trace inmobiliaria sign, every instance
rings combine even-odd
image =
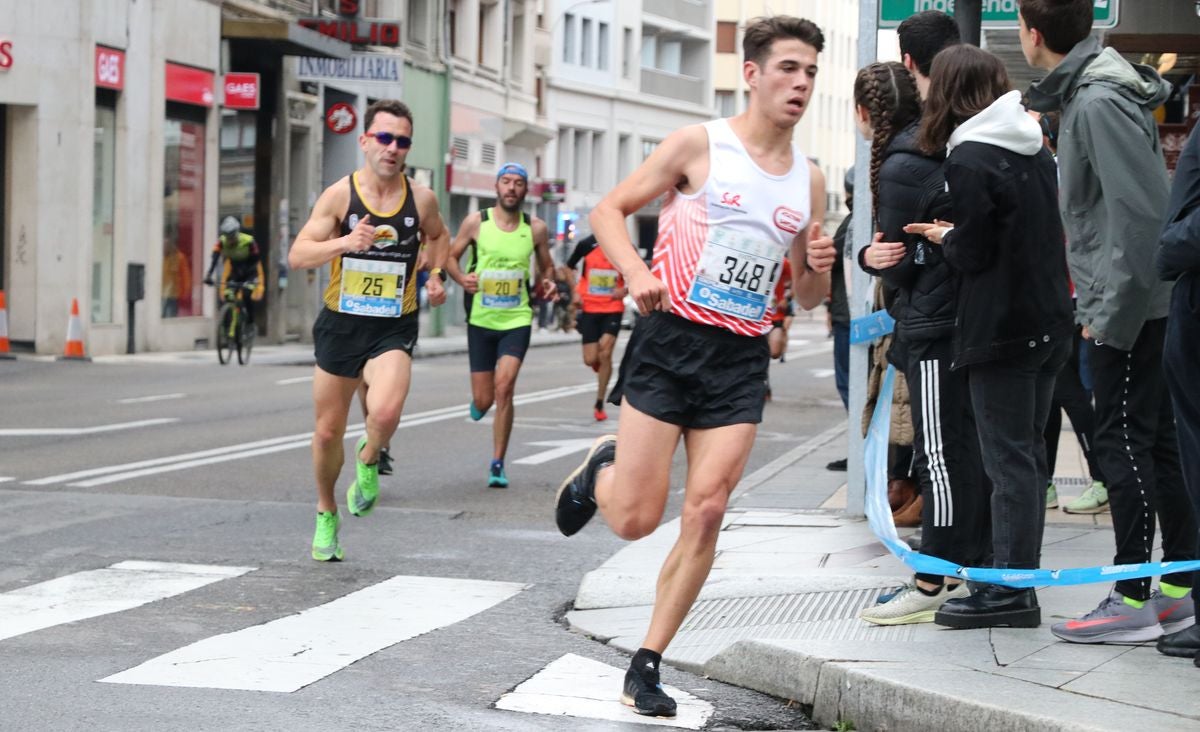
[[[359,18],[362,4],[361,0],[337,0],[339,18],[310,17],[301,19],[297,22],[302,26],[349,43],[361,45],[399,46],[401,42],[399,23],[385,20]]]

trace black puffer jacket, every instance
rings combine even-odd
[[[905,233],[902,228],[909,223],[954,220],[942,170],[943,156],[924,154],[916,145],[919,123],[914,123],[897,134],[886,149],[879,173],[879,199],[877,203],[877,226],[887,242],[904,241],[907,251],[903,259],[893,267],[877,271],[865,264],[865,247],[859,254],[859,265],[870,274],[881,277],[887,287],[895,290],[895,299],[888,311],[896,320],[896,336],[903,341],[926,341],[952,337],[955,322],[958,276],[948,263],[941,248],[931,244],[922,237]]]

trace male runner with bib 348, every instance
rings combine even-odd
[[[589,221],[606,254],[623,276],[642,314],[621,368],[622,405],[617,434],[598,438],[583,462],[563,483],[556,498],[556,522],[568,537],[581,529],[599,507],[609,527],[630,541],[651,534],[659,524],[667,502],[673,453],[681,437],[684,441],[688,464],[679,538],[661,568],[649,630],[625,677],[622,700],[642,715],[675,716],[676,703],[660,686],[659,663],[710,572],[727,502],[746,465],[764,409],[772,293],[790,249],[795,299],[804,309],[816,308],[827,292],[835,251],[832,239],[821,234],[825,195],[824,176],[792,142],[793,129],[808,108],[823,42],[821,30],[809,21],[783,15],[753,21],[745,28],[743,76],[749,91],[749,109],[738,116],[683,128],[669,135],[636,171],[608,194],[592,211]],[[629,238],[624,219],[665,192],[652,264],[649,270]]]
[[[349,408],[360,381],[368,383],[366,433],[355,445],[355,477],[346,494],[350,513],[363,517],[372,511],[379,493],[378,457],[398,425],[411,380],[411,358],[418,334],[417,260],[422,237],[427,245],[426,261],[435,265],[425,286],[430,304],[439,305],[446,299],[438,264],[443,264],[449,240],[433,191],[404,176],[405,160],[412,143],[412,116],[407,106],[396,100],[380,100],[370,105],[364,115],[365,132],[358,139],[366,164],[324,190],[289,252],[289,267],[310,269],[331,263],[330,280],[324,295],[324,306],[313,327],[316,362],[313,386],[315,425],[312,450],[318,492],[317,521],[311,555],[318,561],[340,560],[344,553],[338,541],[339,518],[333,489],[344,462],[344,438]]]

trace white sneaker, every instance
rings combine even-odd
[[[864,621],[879,625],[897,625],[933,622],[936,611],[948,600],[954,598],[965,598],[971,596],[965,581],[950,589],[943,585],[934,596],[929,596],[916,589],[915,585],[906,586],[888,602],[861,610],[858,616]]]

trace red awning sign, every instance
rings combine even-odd
[[[336,134],[346,134],[355,130],[357,126],[357,115],[354,107],[347,103],[339,102],[330,106],[326,112],[325,119],[327,127]]]
[[[214,102],[214,74],[210,71],[168,62],[166,66],[166,100],[207,107],[211,107]]]
[[[119,91],[123,89],[124,83],[125,52],[120,50],[97,45],[95,49],[95,86]]]
[[[251,110],[259,110],[260,102],[260,75],[256,73],[227,73],[224,77],[224,101],[223,106],[230,109]]]

